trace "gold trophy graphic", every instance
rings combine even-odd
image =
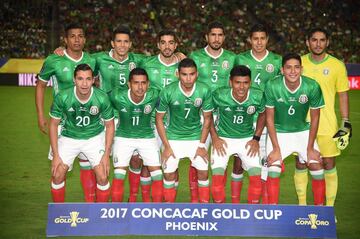
[[[72,221],[71,223],[71,227],[76,227],[77,225],[77,223],[76,223],[79,213],[80,212],[73,211],[71,212],[70,213],[71,221]]]
[[[311,229],[317,229],[316,223],[318,215],[316,214],[308,214],[309,220],[310,218],[311,225]]]

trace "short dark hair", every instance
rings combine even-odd
[[[136,68],[135,68],[132,70],[131,71],[129,75],[129,81],[131,81],[134,75],[142,75],[146,76],[146,80],[148,81],[148,75],[146,71],[147,70],[145,70],[142,68],[138,68],[140,67]]]
[[[67,37],[70,30],[75,29],[82,29],[85,35],[85,31],[83,27],[84,26],[82,26],[78,23],[70,23],[70,24],[66,26],[65,31],[65,37]]]
[[[317,28],[313,28],[308,32],[307,36],[307,40],[308,40],[312,37],[315,32],[321,32],[325,35],[326,39],[329,39],[330,36],[328,30],[327,32],[324,28],[316,27]]]
[[[243,65],[237,65],[233,67],[230,72],[230,78],[232,81],[233,77],[238,76],[249,76],[250,80],[251,78],[251,71],[247,66]]]
[[[117,28],[113,31],[112,39],[115,40],[116,35],[119,34],[127,34],[131,40],[131,36],[130,29],[128,27],[122,26]]]
[[[249,35],[250,37],[254,34],[252,33],[259,32],[265,32],[266,36],[268,36],[269,35],[267,27],[265,25],[258,23],[259,24],[254,24],[251,28],[249,33],[250,33]]]
[[[178,42],[178,39],[175,32],[172,30],[168,29],[164,29],[162,30],[158,33],[157,38],[158,42],[160,42],[162,36],[169,35],[174,37],[175,42]]]
[[[197,69],[197,65],[196,65],[195,61],[190,58],[183,58],[185,59],[181,60],[178,66],[178,68],[179,72],[181,68],[184,68],[193,67]]]
[[[78,71],[86,71],[90,70],[92,74],[93,77],[93,71],[91,67],[87,64],[84,63],[82,64],[77,65],[74,71],[74,78],[75,78]]]
[[[288,53],[286,54],[282,57],[282,66],[284,66],[288,60],[293,59],[295,59],[299,61],[301,66],[302,63],[301,58],[299,54],[295,53]]]
[[[221,30],[225,33],[224,25],[221,22],[217,21],[212,21],[214,22],[210,22],[207,27],[207,34],[211,32],[212,29],[216,28],[223,29]]]

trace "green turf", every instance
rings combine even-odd
[[[47,211],[47,203],[51,201],[49,184],[50,180],[50,164],[47,158],[49,146],[48,137],[40,133],[37,127],[36,114],[34,100],[34,88],[6,87],[0,87],[0,102],[1,107],[0,114],[1,118],[0,125],[0,178],[0,238],[45,238]],[[337,161],[337,167],[339,174],[339,188],[336,205],[336,214],[338,219],[337,230],[338,238],[359,238],[360,230],[358,223],[360,219],[360,189],[360,178],[358,174],[360,170],[360,149],[359,145],[360,135],[360,111],[357,107],[360,103],[360,91],[354,91],[350,93],[351,111],[351,122],[353,123],[354,133],[350,146]],[[297,204],[293,182],[294,162],[289,157],[286,161],[286,170],[282,177],[280,202],[286,204]],[[82,202],[82,195],[79,180],[79,167],[76,163],[73,172],[68,175],[66,201]],[[181,177],[178,197],[178,201],[185,202],[189,200],[187,181],[187,162],[182,162],[180,168]],[[102,238],[152,238],[155,236],[125,236],[123,237],[99,237]],[[49,89],[47,93],[46,109],[49,108],[51,95]],[[242,202],[245,202],[247,179],[242,194]],[[312,202],[310,188],[308,194],[308,203]],[[166,236],[165,238],[186,238],[184,237],[172,237]],[[197,237],[201,239],[210,237]]]

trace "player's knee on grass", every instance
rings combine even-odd
[[[325,170],[330,170],[334,168],[335,168],[336,164],[335,161],[335,157],[324,157],[322,158],[323,162],[323,166]]]
[[[243,173],[244,169],[243,171],[241,159],[237,156],[234,156],[233,169],[233,173],[238,175]]]
[[[199,180],[203,181],[208,180],[208,171],[206,170],[197,170],[198,180]]]
[[[139,155],[138,153],[137,155],[133,155],[131,158],[130,163],[130,167],[133,169],[140,169],[142,166],[142,160],[140,156]]]

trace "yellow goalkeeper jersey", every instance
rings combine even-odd
[[[317,81],[320,85],[325,103],[325,107],[321,108],[319,127],[318,131],[318,135],[334,135],[338,129],[337,120],[335,110],[335,101],[337,92],[343,92],[349,90],[349,86],[346,68],[344,63],[331,55],[327,54],[323,60],[319,62],[315,62],[311,57],[310,53],[302,56],[303,74],[304,75],[313,79]]]

